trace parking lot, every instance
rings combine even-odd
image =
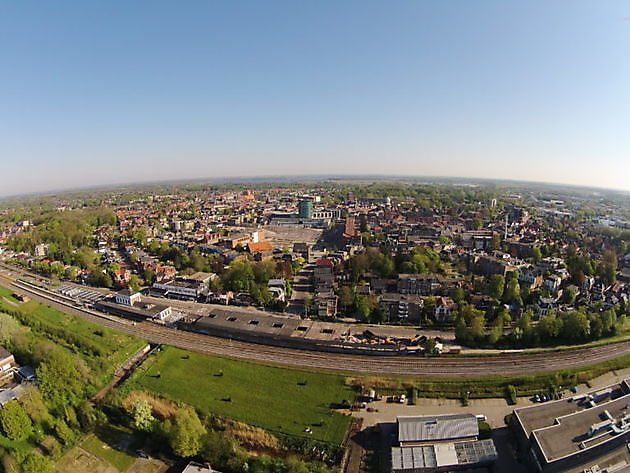
[[[468,413],[475,415],[482,414],[487,417],[487,421],[492,428],[499,428],[504,426],[504,417],[512,413],[513,409],[535,404],[530,398],[518,398],[517,405],[509,405],[504,398],[484,399],[471,399],[467,406],[463,406],[461,400],[451,399],[439,399],[419,398],[415,405],[388,403],[384,400],[368,403],[367,406],[378,411],[369,412],[365,408],[352,414],[357,417],[362,417],[364,428],[382,422],[395,422],[396,416],[409,416],[420,415]],[[576,387],[578,394],[585,393],[618,383],[625,379],[630,377],[630,368],[608,373],[589,381],[590,387],[583,384]],[[565,398],[575,395],[567,388],[563,393]]]

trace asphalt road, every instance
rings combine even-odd
[[[305,264],[295,276],[293,284],[293,293],[287,309],[288,313],[301,316],[305,314],[305,301],[307,297],[313,297],[311,281],[314,271],[314,263],[310,262]]]
[[[330,370],[348,373],[352,372],[397,375],[421,375],[445,377],[464,377],[490,375],[517,375],[539,373],[577,367],[613,359],[630,353],[630,341],[603,346],[556,352],[509,354],[490,357],[476,356],[431,358],[358,355],[351,355],[284,348],[241,342],[172,329],[149,322],[132,324],[124,319],[98,317],[88,312],[53,301],[36,292],[21,289],[33,298],[98,324],[138,336],[154,343],[164,344],[204,353],[297,367]],[[11,288],[11,280],[0,275],[0,284]]]

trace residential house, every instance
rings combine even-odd
[[[434,311],[434,316],[437,321],[442,322],[450,320],[452,318],[454,311],[456,311],[458,307],[456,303],[449,297],[439,297],[436,301],[436,305]]]
[[[5,383],[13,378],[13,372],[17,366],[13,355],[7,350],[4,347],[0,346],[0,385]]]
[[[555,300],[551,298],[540,298],[533,306],[532,308],[534,312],[534,319],[538,320],[548,315],[549,312],[557,309],[557,304]]]

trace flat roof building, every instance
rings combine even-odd
[[[105,300],[96,303],[94,307],[98,310],[110,314],[134,320],[142,320],[149,319],[163,321],[172,314],[172,308],[166,305],[141,302],[137,302],[133,305],[127,305]]]
[[[525,457],[537,471],[546,473],[565,472],[575,468],[580,472],[601,457],[622,446],[630,464],[630,456],[624,447],[630,440],[630,385],[627,379],[619,384],[588,394],[538,405],[515,409],[512,424]]]
[[[397,418],[398,441],[401,446],[416,445],[444,441],[470,439],[476,439],[479,434],[478,422],[475,416],[471,414],[458,414],[454,415],[426,416],[400,417]]]
[[[397,417],[396,430],[397,435],[396,446],[391,448],[391,473],[428,473],[454,471],[488,466],[495,462],[497,458],[496,449],[492,439],[478,440],[479,430],[477,417],[471,414],[456,414],[452,415]]]
[[[468,441],[453,443],[442,443],[412,447],[392,447],[391,472],[396,473],[418,473],[448,471],[478,467],[491,464],[497,459],[497,453],[492,439]]]

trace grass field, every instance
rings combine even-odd
[[[32,330],[43,334],[54,342],[80,354],[86,351],[86,347],[90,347],[92,352],[99,352],[99,366],[104,382],[112,376],[116,368],[146,343],[139,338],[106,328],[32,300],[25,303],[21,303],[12,297],[12,291],[0,285],[0,312],[21,312],[24,317],[21,323],[30,326]]]
[[[630,367],[630,354],[612,360],[584,366],[547,373],[527,375],[500,375],[470,378],[449,378],[402,376],[380,376],[372,375],[360,376],[348,375],[345,379],[346,384],[354,386],[361,385],[374,387],[383,393],[398,393],[415,389],[417,397],[461,399],[466,392],[470,399],[491,398],[505,397],[507,387],[511,384],[516,390],[518,396],[529,396],[563,386],[565,388],[582,383],[586,383],[590,380],[605,373]]]
[[[125,472],[136,462],[137,456],[130,454],[134,447],[134,439],[130,432],[111,426],[100,428],[96,433],[87,436],[81,443],[82,448],[105,461],[120,471]]]
[[[145,460],[138,457],[135,452],[140,446],[138,440],[134,437],[132,432],[122,428],[111,426],[107,426],[97,430],[97,432],[89,434],[74,448],[64,455],[56,464],[57,471],[61,473],[123,473],[127,472],[140,473],[155,473],[162,472],[167,469],[167,465],[156,459]]]
[[[272,431],[277,431],[337,443],[342,441],[350,422],[350,417],[332,410],[331,405],[354,399],[355,392],[344,384],[343,377],[335,374],[315,373],[261,365],[247,362],[207,356],[170,347],[166,347],[146,361],[124,386],[130,390],[139,389],[160,395],[172,400],[185,402],[208,414],[212,413],[227,417]],[[305,433],[305,428],[311,428],[312,434]]]

